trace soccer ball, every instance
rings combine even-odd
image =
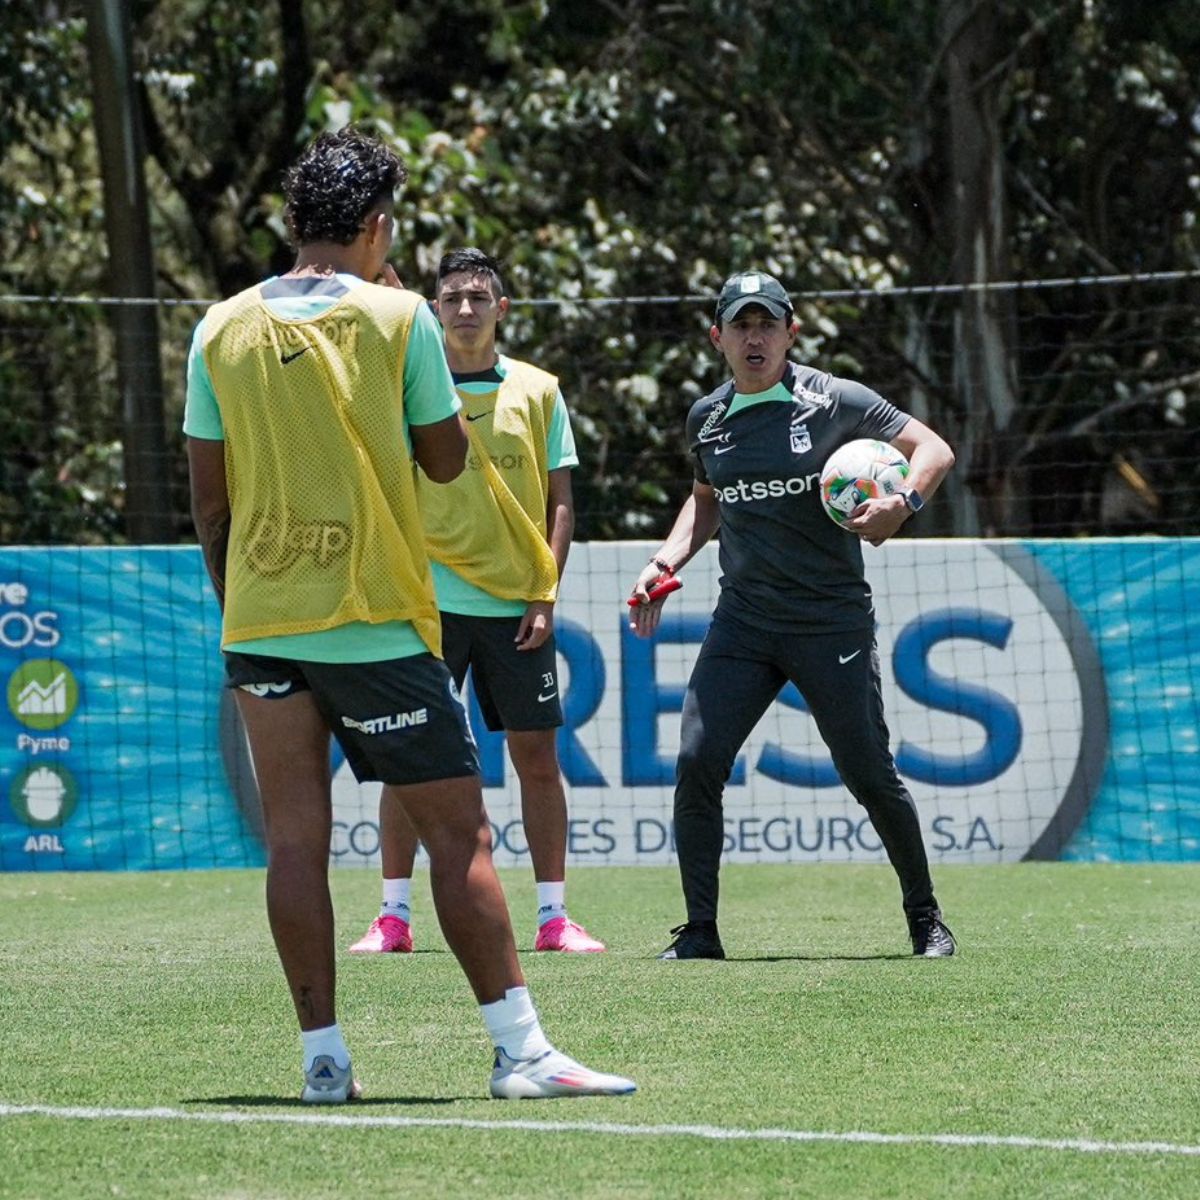
[[[844,444],[828,458],[820,475],[820,497],[825,511],[836,524],[844,526],[854,510],[866,500],[894,495],[903,491],[910,467],[905,455],[889,444],[875,439],[859,439]]]

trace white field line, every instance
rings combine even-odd
[[[103,1107],[65,1107],[0,1103],[0,1117],[35,1116],[67,1120],[174,1121],[238,1125],[266,1124],[352,1128],[445,1128],[503,1132],[574,1133],[632,1137],[691,1137],[719,1141],[745,1141],[999,1148],[1040,1150],[1091,1154],[1200,1156],[1200,1145],[1159,1142],[1124,1142],[1082,1139],[1060,1139],[982,1134],[922,1133],[913,1134],[860,1131],[816,1131],[777,1129],[742,1129],[703,1125],[639,1125],[599,1122],[404,1117],[342,1112],[260,1113],[241,1111],[189,1111],[167,1108],[128,1109]]]

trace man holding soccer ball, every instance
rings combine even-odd
[[[894,767],[883,710],[871,593],[864,574],[861,539],[880,546],[925,505],[954,463],[954,453],[940,436],[865,386],[788,360],[798,329],[789,295],[773,276],[751,270],[730,276],[721,289],[709,338],[729,365],[733,378],[694,404],[686,422],[694,470],[693,488],[668,537],[640,575],[632,591],[631,627],[645,638],[657,629],[664,600],[651,601],[649,590],[664,577],[673,577],[720,528],[721,587],[714,618],[689,679],[683,710],[674,810],[675,836],[688,919],[661,958],[725,958],[717,927],[719,861],[724,837],[722,796],[736,757],[757,722],[789,680],[800,690],[846,787],[865,808],[899,878],[914,955],[941,958],[955,953],[955,942],[937,906],[914,802]],[[819,480],[822,466],[835,449],[858,438],[888,442],[910,460],[905,490],[861,503],[839,529],[822,507]]]

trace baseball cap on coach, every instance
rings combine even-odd
[[[787,292],[774,276],[759,272],[750,271],[736,274],[727,279],[720,292],[716,308],[716,325],[736,316],[742,309],[755,304],[762,306],[776,318],[787,318],[793,315],[793,308]]]

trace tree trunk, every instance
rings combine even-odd
[[[942,15],[949,122],[949,164],[953,281],[963,285],[1010,279],[1005,194],[1004,156],[1000,110],[1007,72],[991,70],[996,63],[997,13],[993,0],[944,0]],[[1006,476],[1007,443],[1013,435],[1016,412],[1015,326],[1011,293],[980,289],[964,292],[956,312],[954,386],[964,420],[956,471],[968,486],[975,502],[964,513],[964,534],[1004,535],[1027,529],[1023,500]]]
[[[154,296],[155,282],[144,172],[144,153],[138,109],[134,103],[128,6],[123,0],[91,0],[87,17],[95,128],[102,168],[111,291],[121,298],[146,298]],[[125,521],[129,539],[142,543],[171,543],[174,539],[168,481],[157,305],[151,303],[120,305],[112,309],[116,347],[126,488]]]

